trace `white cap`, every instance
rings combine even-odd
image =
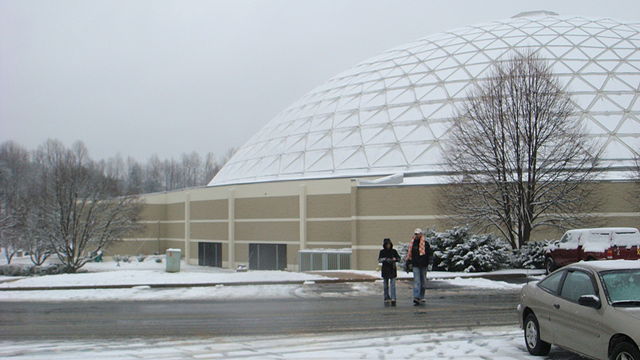
[[[414,230],[414,234],[422,234],[423,232],[421,228],[417,228]]]

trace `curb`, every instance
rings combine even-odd
[[[380,278],[368,278],[359,277],[355,278],[329,279],[307,280],[275,281],[253,282],[232,282],[226,283],[222,282],[208,283],[197,283],[143,284],[132,284],[94,285],[61,286],[19,287],[0,287],[0,292],[9,291],[35,291],[58,290],[76,290],[99,289],[124,289],[138,287],[163,288],[213,287],[220,286],[241,286],[264,285],[301,285],[313,283],[318,284],[352,283],[363,282],[374,282],[382,279]],[[515,274],[490,274],[476,275],[472,274],[459,276],[448,278],[431,278],[427,280],[448,280],[456,278],[482,278],[499,281],[527,278],[530,275],[521,273]],[[412,278],[398,278],[398,281],[412,281]]]

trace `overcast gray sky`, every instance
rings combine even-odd
[[[221,157],[228,148],[240,146],[259,128],[292,102],[332,76],[379,52],[430,34],[466,25],[511,17],[519,12],[543,9],[565,14],[640,21],[640,0],[618,1],[515,1],[400,1],[396,0],[328,1],[280,0],[171,1],[147,0],[125,1],[58,0],[54,1],[0,0],[0,141],[13,140],[33,149],[48,138],[57,138],[69,145],[77,139],[85,142],[94,158],[108,158],[118,153],[143,160],[155,153],[162,157],[176,156],[184,152],[214,152]]]

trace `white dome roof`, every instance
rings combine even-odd
[[[604,149],[604,158],[614,163],[627,163],[640,148],[640,23],[624,23],[610,19],[555,16],[547,12],[517,16],[510,19],[466,27],[429,36],[390,50],[367,60],[336,76],[307,94],[272,119],[238,150],[209,184],[215,185],[292,179],[381,175],[402,172],[427,172],[440,170],[442,145],[446,141],[455,109],[475,83],[486,77],[493,62],[511,57],[516,49],[534,49],[540,57],[548,61],[576,104],[577,114],[585,123],[589,134],[598,138]]]

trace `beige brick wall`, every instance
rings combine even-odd
[[[299,196],[285,196],[283,197],[247,198],[237,199],[235,201],[235,214],[237,219],[259,219],[264,218],[268,219],[277,218],[299,218]]]
[[[162,237],[163,238],[184,239],[184,223],[161,223],[160,226]]]
[[[309,246],[314,242],[335,242],[339,241],[344,242],[351,242],[351,221],[307,221],[307,242]]]
[[[287,222],[239,222],[235,223],[235,232],[236,240],[265,240],[277,242],[290,241],[299,241],[300,234],[298,221],[294,222],[285,221]]]
[[[441,215],[442,212],[439,205],[440,201],[440,195],[438,186],[404,186],[400,187],[383,187],[361,188],[357,188],[357,216],[387,216],[410,215]]]
[[[166,220],[166,205],[162,204],[143,204],[140,216],[140,220],[154,221],[161,220]]]
[[[207,220],[228,219],[228,200],[210,200],[208,201],[190,201],[191,211],[191,220]]]
[[[114,243],[104,251],[105,256],[122,255],[127,255],[150,254],[163,251],[162,246],[162,241],[152,240],[150,241],[119,241]]]
[[[228,240],[228,224],[225,222],[221,223],[190,223],[191,231],[191,239],[195,239],[198,240],[202,239],[207,240]]]
[[[350,194],[334,194],[332,195],[311,195],[307,196],[307,217],[312,218],[351,217],[350,208]]]
[[[184,211],[184,203],[175,203],[171,204],[167,204],[166,207],[166,220],[184,220],[185,216]]]

